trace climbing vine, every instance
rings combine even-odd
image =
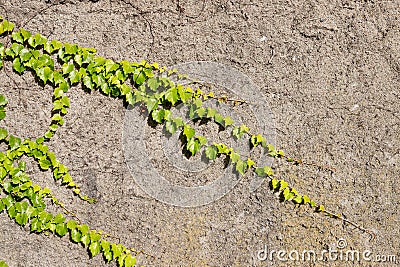
[[[52,171],[54,179],[84,201],[91,203],[96,202],[82,193],[79,186],[73,179],[68,170],[46,144],[64,123],[64,117],[68,112],[71,102],[65,94],[71,87],[80,84],[84,90],[90,91],[97,90],[107,96],[121,99],[131,105],[141,105],[147,110],[149,118],[157,124],[162,124],[170,134],[181,134],[187,151],[192,155],[203,152],[207,158],[212,161],[219,157],[226,157],[240,175],[251,172],[270,180],[271,189],[279,193],[283,201],[291,201],[298,205],[307,205],[317,211],[351,224],[364,231],[369,231],[337,214],[327,211],[322,204],[318,204],[305,194],[301,194],[284,180],[276,177],[273,169],[269,166],[259,166],[252,158],[242,158],[237,151],[223,143],[217,143],[197,134],[194,128],[184,121],[182,117],[175,116],[171,108],[183,103],[188,107],[190,119],[200,118],[217,124],[234,138],[250,144],[251,148],[260,147],[271,157],[280,158],[295,164],[307,164],[298,159],[286,156],[284,152],[275,148],[265,137],[257,133],[252,133],[246,125],[237,125],[230,116],[223,117],[216,109],[202,106],[209,99],[236,104],[243,104],[243,100],[230,100],[225,96],[218,97],[206,86],[196,82],[192,82],[196,87],[185,86],[178,82],[188,78],[174,70],[170,70],[155,63],[141,62],[115,61],[98,56],[94,48],[83,48],[75,44],[63,43],[56,40],[49,40],[38,33],[34,34],[24,29],[14,29],[14,24],[0,17],[0,34],[7,42],[0,44],[0,68],[8,62],[12,63],[13,70],[20,75],[28,71],[43,85],[49,85],[53,87],[51,120],[48,127],[43,134],[34,140],[26,139],[12,135],[6,128],[0,128],[0,141],[8,146],[7,150],[0,153],[0,212],[6,212],[11,220],[22,226],[29,226],[32,233],[52,233],[61,237],[68,234],[73,242],[80,243],[87,248],[92,257],[101,254],[107,262],[115,260],[119,266],[135,266],[138,252],[121,244],[113,243],[108,240],[110,236],[100,230],[92,229],[85,224],[58,199],[54,196],[49,188],[43,188],[33,182],[25,170],[27,164],[20,158],[24,156],[33,158],[42,171]],[[4,95],[0,95],[0,120],[5,119],[8,100]],[[48,203],[59,206],[62,212],[54,214],[46,210]],[[0,266],[6,266],[6,262],[0,261]]]

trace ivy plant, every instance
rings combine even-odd
[[[248,143],[252,149],[260,146],[269,157],[279,158],[298,164],[307,164],[300,160],[286,156],[282,150],[277,149],[261,134],[252,132],[247,125],[237,125],[230,116],[222,116],[218,110],[202,105],[211,98],[221,102],[231,102],[225,96],[217,97],[212,91],[202,92],[209,87],[192,82],[197,88],[182,85],[181,81],[188,78],[174,70],[170,70],[155,63],[142,62],[116,61],[98,56],[94,48],[83,48],[76,44],[62,43],[57,40],[50,40],[38,33],[32,33],[22,28],[15,29],[14,24],[0,17],[0,35],[10,40],[6,45],[0,42],[0,67],[9,62],[17,75],[29,72],[43,85],[50,85],[53,89],[52,101],[53,105],[49,124],[42,135],[33,140],[15,136],[4,128],[0,128],[0,141],[7,145],[7,150],[0,153],[0,197],[0,211],[5,213],[19,226],[29,226],[30,232],[38,234],[51,233],[60,237],[69,235],[72,242],[81,244],[88,249],[91,257],[101,254],[106,262],[116,261],[119,266],[135,266],[138,252],[123,245],[110,242],[107,234],[82,223],[77,215],[68,209],[62,202],[54,196],[49,188],[44,188],[34,183],[26,172],[26,162],[20,159],[24,156],[33,158],[42,171],[52,171],[53,179],[84,201],[91,203],[95,201],[82,193],[79,186],[70,174],[68,169],[46,144],[64,123],[64,119],[70,107],[70,101],[66,93],[73,86],[80,84],[84,90],[91,91],[97,90],[106,96],[120,99],[131,105],[141,105],[147,110],[149,118],[158,124],[163,125],[168,133],[182,135],[186,149],[192,156],[202,152],[211,162],[219,157],[226,157],[240,175],[252,172],[259,176],[269,180],[272,190],[280,194],[282,201],[290,201],[297,205],[307,205],[316,211],[341,220],[371,234],[373,233],[338,214],[326,210],[323,204],[318,204],[306,194],[301,194],[284,180],[277,177],[273,168],[269,166],[259,166],[254,159],[241,157],[237,151],[223,143],[218,143],[197,134],[195,129],[180,117],[173,114],[172,108],[180,104],[187,105],[190,119],[201,118],[217,124],[224,130],[229,132],[232,138]],[[0,121],[6,118],[7,98],[0,93]],[[49,203],[60,206],[60,213],[50,213],[47,208]],[[233,105],[245,102],[240,100],[233,100]],[[4,261],[0,261],[0,266],[7,266]],[[62,67],[57,67],[56,62],[60,62]]]

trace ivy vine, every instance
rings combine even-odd
[[[273,169],[269,166],[259,166],[252,158],[242,158],[237,151],[223,143],[216,143],[196,133],[195,129],[178,116],[174,116],[171,108],[180,104],[188,106],[190,119],[198,118],[212,121],[230,133],[232,137],[249,143],[251,148],[260,147],[271,157],[280,158],[295,164],[307,164],[298,159],[286,156],[284,152],[269,144],[265,137],[257,133],[252,133],[246,125],[236,125],[230,116],[223,117],[216,109],[202,106],[204,102],[210,99],[235,104],[243,104],[242,100],[229,100],[226,96],[216,97],[207,85],[193,81],[194,88],[173,81],[172,77],[181,81],[188,78],[174,70],[170,70],[155,63],[151,64],[145,61],[138,62],[116,61],[97,56],[95,48],[84,48],[74,44],[60,42],[56,40],[48,40],[39,33],[33,34],[23,28],[16,30],[13,23],[0,17],[0,35],[8,41],[0,44],[0,69],[8,62],[12,62],[13,70],[20,75],[28,71],[43,85],[49,85],[53,87],[51,120],[43,135],[33,140],[20,138],[9,133],[7,129],[0,127],[0,141],[8,145],[6,152],[0,152],[0,213],[4,212],[20,226],[29,226],[31,233],[52,233],[61,237],[68,234],[73,242],[81,244],[88,249],[91,258],[101,253],[106,262],[115,261],[121,266],[135,266],[138,252],[123,245],[107,241],[110,236],[100,230],[91,229],[88,225],[82,223],[77,215],[72,212],[58,199],[54,196],[49,188],[43,188],[33,182],[25,170],[27,164],[20,158],[24,156],[34,158],[42,171],[52,171],[54,179],[84,201],[92,203],[96,200],[84,195],[69,173],[67,168],[45,144],[49,141],[64,123],[64,117],[68,112],[71,102],[65,94],[71,87],[80,83],[83,89],[89,91],[98,90],[105,95],[121,99],[131,105],[142,105],[155,123],[163,125],[170,134],[180,133],[184,138],[185,148],[193,155],[204,151],[206,157],[212,161],[219,157],[227,157],[238,173],[244,175],[250,171],[270,180],[271,189],[280,194],[282,201],[291,201],[298,205],[307,205],[315,210],[353,225],[365,232],[373,233],[338,214],[327,211],[322,204],[318,204],[305,194],[301,194],[284,180],[277,178]],[[6,118],[7,97],[0,95],[0,121]],[[45,211],[48,203],[59,206],[63,211],[56,214]],[[7,266],[4,261],[0,261],[0,266]]]

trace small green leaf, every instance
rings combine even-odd
[[[121,256],[122,252],[122,246],[120,244],[116,245],[118,244],[112,244],[111,249],[113,253],[113,259],[119,258]]]
[[[263,166],[265,167],[257,167],[255,171],[257,175],[261,177],[263,176],[267,176],[271,177],[274,173],[271,167],[267,166]]]
[[[196,137],[199,142],[200,147],[206,144],[207,143],[207,139],[205,137],[201,136],[198,136]]]
[[[168,100],[172,105],[176,105],[174,104],[179,100],[178,91],[176,87],[170,89],[165,92],[165,96],[166,100]]]
[[[90,241],[90,239],[89,235],[85,234],[84,236],[83,234],[80,241],[85,247],[89,245]]]
[[[12,35],[13,42],[14,41],[22,44],[23,42],[24,41],[22,36],[20,32],[14,32]]]
[[[71,84],[73,85],[79,82],[81,78],[81,74],[78,72],[80,71],[78,71],[74,69],[75,70],[72,70],[69,74],[68,78],[69,78]]]
[[[236,164],[236,170],[242,175],[244,175],[247,169],[247,163],[246,161],[238,160]]]
[[[301,204],[303,200],[302,196],[301,195],[297,195],[293,200],[293,202],[298,203],[296,204]]]
[[[67,228],[71,230],[77,228],[78,225],[76,221],[72,220],[69,220],[67,223]]]
[[[7,105],[8,101],[6,97],[5,96],[0,94],[0,106],[4,106]]]
[[[203,107],[202,107],[198,109],[197,108],[196,112],[199,117],[202,118],[204,117],[206,113],[206,109]]]
[[[13,62],[13,66],[14,70],[20,74],[21,74],[25,71],[25,67],[22,64],[20,58],[15,58]]]
[[[224,118],[224,126],[225,128],[231,125],[233,125],[234,122],[230,116],[228,116]]]
[[[10,135],[9,144],[10,146],[10,150],[14,150],[18,148],[19,147],[21,143],[21,139],[12,135]]]
[[[73,55],[77,53],[78,51],[78,46],[75,44],[64,43],[65,53],[66,54]]]
[[[161,110],[153,110],[152,112],[152,116],[153,120],[159,123],[162,123],[164,119],[165,111],[164,109],[159,109]]]
[[[134,257],[130,254],[127,254],[127,256],[125,258],[124,266],[127,267],[132,267],[136,265],[136,257]]]
[[[274,179],[271,180],[271,184],[273,189],[276,190],[278,190],[279,185],[279,181],[278,180],[274,178]]]
[[[199,147],[199,141],[194,138],[193,138],[189,139],[189,140],[187,144],[187,150],[191,152],[193,156],[194,155],[195,155],[199,149],[200,145]]]
[[[214,116],[215,116],[217,112],[216,109],[215,109],[208,107],[207,110],[207,118],[214,118]]]
[[[221,114],[217,113],[214,115],[214,121],[222,126],[224,126],[224,118]]]
[[[64,64],[62,67],[62,71],[64,75],[71,73],[75,68],[73,64]]]
[[[210,145],[212,146],[207,146],[205,149],[205,153],[207,158],[211,160],[215,160],[216,159],[218,150],[217,149],[214,145]]]
[[[8,135],[8,131],[6,129],[2,128],[0,128],[0,140],[4,140]]]
[[[280,180],[280,186],[279,190],[287,189],[288,185],[288,183],[286,181],[282,180]]]
[[[303,195],[302,200],[303,198],[303,203],[305,204],[310,203],[311,200],[310,199],[307,195]]]
[[[93,241],[90,243],[89,250],[90,252],[92,257],[93,257],[100,253],[100,243],[97,241]]]
[[[148,78],[147,84],[149,88],[153,91],[157,91],[157,90],[160,85],[160,83],[157,77],[153,77],[149,79]]]
[[[255,162],[250,158],[248,158],[247,161],[248,168],[252,168],[250,167],[254,166]]]
[[[149,98],[148,98],[146,102],[146,106],[149,113],[153,110],[157,108],[158,104],[158,99],[157,99],[153,97]]]
[[[57,224],[55,229],[57,234],[62,237],[63,236],[68,232],[67,225],[64,223],[60,223],[58,224]]]
[[[40,160],[39,163],[41,169],[43,170],[47,170],[52,166],[50,161],[46,159],[42,159],[44,160]]]
[[[23,48],[20,52],[20,58],[22,62],[26,62],[29,61],[29,60],[32,56],[32,54],[29,49]]]
[[[70,177],[70,173],[69,175],[68,173],[64,175],[62,181],[63,184],[68,184],[72,182],[73,182],[73,180],[71,176]]]
[[[81,242],[81,238],[82,234],[81,233],[77,228],[73,228],[72,230],[71,228],[71,238],[74,242],[78,243]]]
[[[170,133],[173,134],[177,131],[177,127],[175,123],[172,121],[167,121],[165,125],[166,130]]]
[[[193,139],[192,138],[195,134],[195,130],[190,126],[186,124],[184,126],[183,133],[186,137],[186,141],[187,140]]]
[[[67,96],[63,96],[61,100],[61,104],[62,102],[63,106],[68,107],[70,107],[70,101],[68,97]]]
[[[240,160],[240,155],[237,153],[233,151],[232,151],[230,155],[230,160],[231,158],[232,163],[236,163],[237,162]]]
[[[19,213],[15,216],[15,220],[19,225],[24,226],[28,221],[28,215],[27,217],[26,213]]]
[[[290,191],[287,187],[283,192],[283,194],[282,192],[285,201],[289,200],[290,198]]]

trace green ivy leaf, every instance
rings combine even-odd
[[[124,266],[127,267],[132,267],[136,265],[136,257],[134,257],[130,254],[127,254],[127,256],[125,258]]]
[[[225,128],[231,125],[233,125],[234,122],[230,116],[228,116],[224,118],[224,126]]]
[[[15,220],[19,225],[24,226],[28,221],[28,215],[27,217],[26,213],[19,213],[15,216]]]
[[[10,135],[9,143],[10,149],[11,151],[17,149],[19,146],[20,148],[21,143],[21,139],[12,135]]]
[[[287,201],[289,199],[290,195],[290,191],[287,187],[282,193],[285,201]]]
[[[271,184],[273,189],[276,190],[278,190],[279,185],[279,181],[278,180],[274,178],[274,179],[271,180]]]
[[[62,237],[63,236],[68,232],[67,225],[64,223],[60,223],[58,224],[57,224],[55,229],[57,234]]]
[[[78,46],[75,44],[64,43],[65,53],[66,54],[73,55],[77,53],[78,51]]]
[[[14,41],[22,44],[23,42],[24,41],[22,36],[20,32],[18,31],[19,32],[14,32],[12,35],[12,40]]]
[[[157,90],[160,85],[160,83],[157,77],[153,77],[149,79],[148,78],[147,84],[150,89],[155,92],[156,90],[157,92]]]
[[[167,121],[165,125],[166,130],[171,134],[174,134],[177,130],[176,124],[172,121]]]
[[[214,145],[210,145],[212,146],[207,146],[205,149],[205,154],[207,158],[211,160],[215,160],[216,159],[218,150],[217,149]]]
[[[6,139],[6,138],[8,135],[8,131],[6,129],[2,128],[0,128],[0,140],[2,140]]]
[[[86,235],[82,235],[80,242],[86,247],[88,246],[90,242],[90,238],[89,235],[85,234]]]
[[[29,60],[32,56],[32,54],[29,49],[23,48],[20,52],[20,56],[21,62],[25,62],[29,61]]]
[[[190,126],[186,124],[184,126],[183,133],[186,137],[186,141],[187,140],[193,139],[192,138],[195,134],[195,130]]]
[[[74,69],[75,70],[72,70],[69,74],[68,78],[69,78],[71,84],[73,85],[79,82],[81,78],[81,74],[78,72],[80,71],[78,71]]]
[[[192,153],[192,155],[195,155],[199,149],[200,148],[199,143],[199,141],[194,138],[190,138],[188,142],[186,147],[188,148],[186,149]]]
[[[68,107],[70,107],[70,101],[68,97],[67,96],[63,96],[61,100],[61,104],[62,102],[63,106]]]
[[[44,85],[48,81],[52,82],[53,80],[53,71],[48,67],[43,67],[45,68],[40,68],[37,70],[37,74],[39,78],[43,81]]]
[[[90,243],[89,250],[90,252],[92,257],[93,257],[100,253],[100,243],[97,241],[93,241]]]
[[[247,164],[248,168],[252,168],[250,167],[254,166],[255,162],[250,158],[247,159]]]
[[[113,243],[111,247],[111,249],[113,253],[113,259],[119,258],[121,256],[122,252],[122,245],[118,244],[118,245]]]
[[[168,100],[172,105],[176,105],[174,104],[179,100],[178,91],[176,87],[170,89],[165,92],[165,96],[166,100]]]
[[[310,199],[307,195],[303,195],[302,200],[303,198],[303,203],[305,204],[310,203],[311,200]]]
[[[40,168],[43,170],[47,170],[52,166],[50,161],[46,159],[43,159],[39,161]]]
[[[13,61],[13,66],[14,70],[20,74],[21,74],[25,71],[25,67],[22,64],[20,58],[15,58]]]
[[[301,195],[297,195],[293,200],[293,202],[295,202],[297,204],[301,204],[303,200],[303,199]]]
[[[257,167],[255,170],[256,174],[261,177],[266,176],[267,176],[271,177],[274,173],[271,167],[267,166],[263,166],[265,167]]]
[[[10,218],[13,219],[15,218],[17,214],[18,214],[16,209],[15,206],[16,205],[12,205],[7,211]]]
[[[18,31],[20,32],[22,37],[23,37],[24,41],[28,40],[31,36],[31,33],[28,31],[22,28]]]
[[[279,190],[287,189],[288,185],[288,183],[286,181],[282,180],[280,180],[280,186]]]
[[[165,111],[164,109],[159,109],[161,110],[156,110],[152,111],[152,116],[153,120],[157,122],[158,123],[162,123],[164,119]]]
[[[83,81],[83,85],[87,88],[91,90],[93,90],[93,86],[92,79],[88,76],[84,76],[82,80]]]
[[[224,126],[224,118],[221,114],[217,113],[214,115],[214,121],[222,126]]]
[[[196,137],[199,142],[200,147],[206,144],[207,143],[207,139],[205,137],[201,136],[198,136]]]
[[[12,54],[15,56],[20,54],[21,50],[23,50],[24,46],[22,44],[14,43],[13,43],[11,47],[11,49],[14,53]]]
[[[202,118],[204,117],[206,113],[206,109],[202,107],[198,109],[197,108],[196,112],[199,117]]]
[[[232,151],[230,155],[230,160],[231,158],[232,163],[236,163],[237,162],[240,160],[240,155],[237,153],[233,151]]]
[[[146,99],[146,106],[149,113],[153,110],[157,108],[158,104],[158,99],[157,99],[153,97]]]
[[[245,161],[243,161],[239,159],[236,164],[236,170],[242,175],[244,175],[247,169],[247,162]]]
[[[64,64],[62,67],[62,73],[65,75],[71,73],[75,68],[73,64]]]
[[[207,110],[207,118],[214,118],[215,114],[216,116],[217,111],[215,109],[208,107]]]
[[[76,228],[72,228],[70,233],[71,237],[72,240],[77,243],[81,242],[81,239],[82,235],[80,231]]]

